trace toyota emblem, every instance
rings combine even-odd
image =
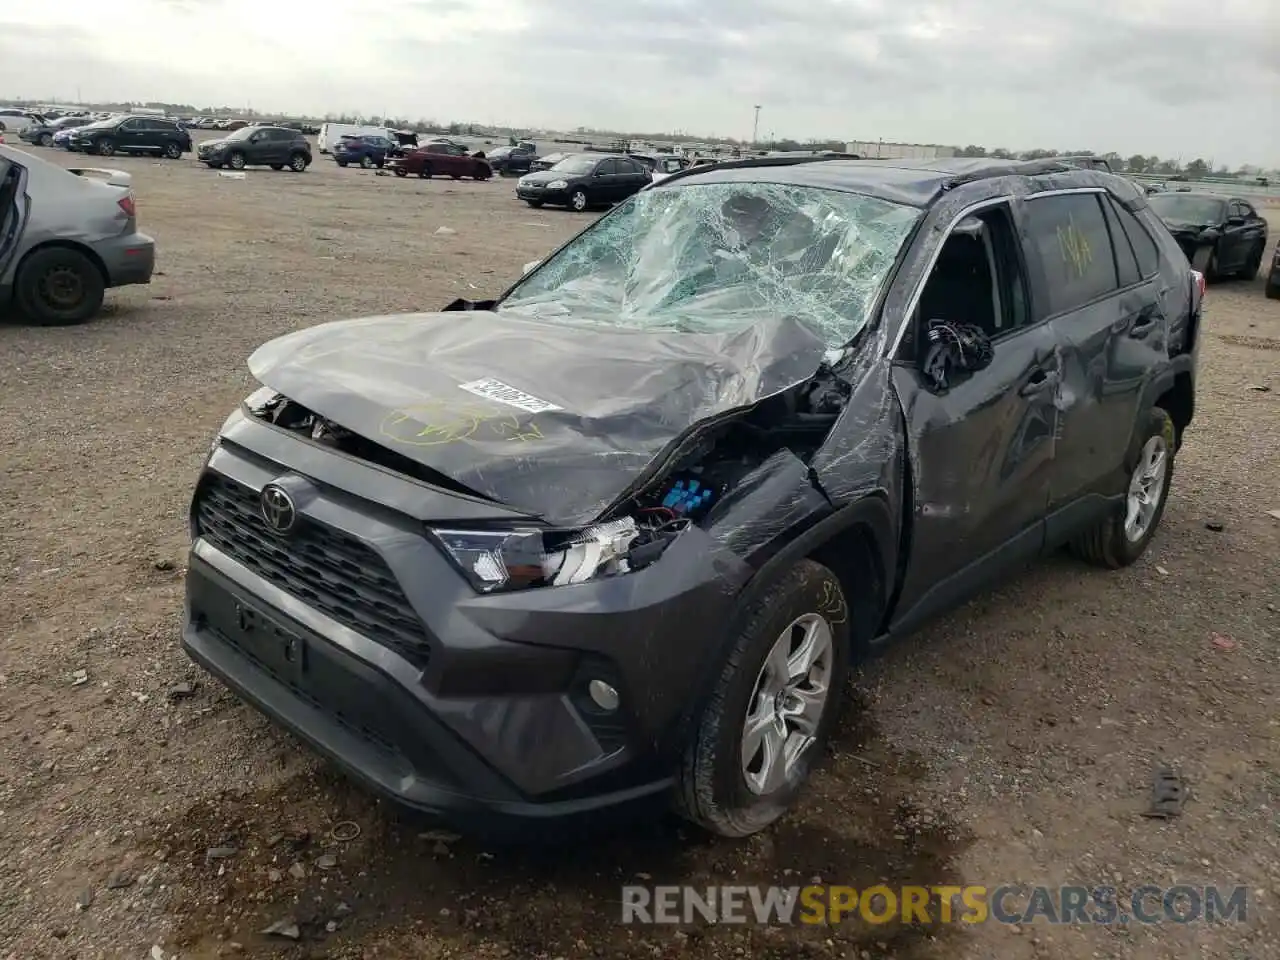
[[[276,533],[285,534],[294,527],[297,517],[294,501],[283,488],[275,484],[268,484],[261,490],[260,507],[262,516],[267,525]]]

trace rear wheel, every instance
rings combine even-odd
[[[180,159],[182,152],[181,147],[176,143],[170,142],[165,147],[163,151],[164,158],[172,159]]]
[[[302,152],[297,152],[291,155],[289,166],[294,172],[304,172],[308,166],[306,157]]]
[[[280,163],[270,163],[270,168],[275,171],[282,171],[285,165]]]
[[[1259,272],[1263,257],[1265,243],[1259,242],[1255,246],[1250,253],[1244,265],[1238,275],[1241,279],[1248,280],[1255,280]]]
[[[811,560],[803,560],[757,596],[745,610],[736,639],[725,660],[711,696],[696,717],[679,775],[678,808],[683,815],[718,835],[744,837],[770,826],[793,806],[838,717],[849,654],[849,608],[838,580],[829,569]]]
[[[589,202],[587,194],[582,188],[578,188],[572,194],[570,198],[570,207],[576,212],[582,212],[587,209]]]
[[[103,137],[95,141],[93,145],[93,152],[100,156],[109,157],[114,155],[115,151],[115,145],[113,140],[107,137]]]
[[[536,209],[543,207],[543,201],[539,200],[526,200],[526,203],[531,207]]]
[[[52,135],[48,133],[44,133],[39,136],[39,144],[43,147],[51,147],[53,140]]]
[[[408,172],[405,168],[401,167],[395,167],[394,172],[395,176],[402,178],[407,177]]]
[[[371,156],[366,154],[367,155],[362,156],[360,162],[360,166],[365,169],[369,169],[374,166],[374,162]]]
[[[419,173],[419,177],[423,179],[430,179],[432,176],[432,171],[429,165],[424,164]]]
[[[83,323],[97,313],[104,299],[105,279],[95,263],[78,250],[60,247],[50,247],[35,251],[21,265],[15,279],[15,292],[18,305],[24,314],[37,323],[44,325],[63,325]]]
[[[1274,267],[1268,277],[1265,289],[1265,295],[1271,299],[1280,299],[1280,269]]]
[[[228,165],[234,170],[243,170],[247,163],[247,158],[243,152],[237,151],[231,154],[228,159]]]
[[[1129,456],[1129,482],[1123,507],[1072,541],[1071,548],[1074,554],[1089,563],[1113,569],[1130,565],[1142,556],[1160,523],[1170,490],[1177,440],[1175,424],[1166,411],[1157,407],[1149,411],[1145,422],[1135,436],[1135,449]]]

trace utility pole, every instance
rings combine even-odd
[[[760,116],[761,105],[757,104],[754,107],[754,118],[752,142],[753,146],[757,146],[758,142],[759,114]]]

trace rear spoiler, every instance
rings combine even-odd
[[[98,177],[103,179],[108,185],[126,188],[131,188],[132,178],[130,174],[123,171],[100,168],[68,168],[68,172],[83,177]]]

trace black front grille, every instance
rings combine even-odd
[[[203,480],[197,497],[196,516],[197,533],[213,546],[299,600],[362,635],[393,650],[419,667],[425,666],[430,654],[430,643],[422,623],[389,568],[378,553],[352,537],[312,521],[303,521],[287,538],[271,533],[260,513],[258,492],[219,474],[209,472]]]

